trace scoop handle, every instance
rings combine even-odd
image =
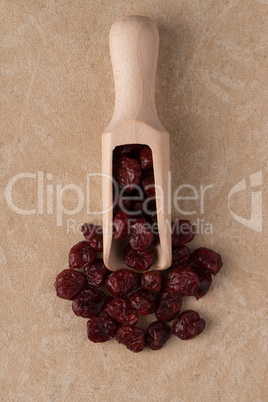
[[[159,43],[159,37],[158,30],[154,22],[147,17],[141,16],[128,16],[117,19],[111,27],[109,40],[111,57],[115,84],[115,107],[113,117],[107,129],[110,131],[128,120],[137,120],[142,121],[158,130],[164,130],[164,129],[157,115],[155,104],[155,79],[157,63]]]

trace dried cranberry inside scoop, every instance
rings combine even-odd
[[[191,310],[187,310],[180,314],[177,319],[173,322],[172,329],[172,334],[173,334],[183,340],[193,339],[203,331],[205,327],[205,320],[200,318],[199,314],[195,311]]]
[[[81,269],[88,265],[89,265],[94,261],[96,254],[96,252],[95,252],[87,241],[81,241],[71,248],[70,252],[69,253],[69,265],[70,269]]]
[[[137,250],[144,250],[148,248],[152,243],[154,239],[154,235],[152,231],[150,223],[143,218],[138,218],[132,223],[131,228],[131,233],[129,239],[129,243],[132,249]]]
[[[143,170],[147,170],[152,168],[153,166],[153,161],[151,148],[148,146],[144,146],[140,151],[138,155],[138,159],[140,163],[142,171]]]
[[[145,272],[145,271],[149,270],[153,263],[154,259],[154,251],[152,247],[150,247],[144,250],[133,250],[129,244],[125,246],[123,253],[123,260],[125,264],[129,267],[141,272]]]
[[[122,241],[123,240],[128,237],[128,232],[129,224],[128,217],[124,212],[120,211],[115,215],[113,223],[114,229],[114,235],[113,233],[114,239]]]
[[[127,191],[131,191],[135,189],[139,185],[141,178],[141,168],[139,162],[134,159],[130,158],[126,156],[122,156],[117,160],[115,162],[113,171],[115,180],[118,184],[119,188],[124,189]]]

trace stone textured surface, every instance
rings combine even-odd
[[[267,401],[267,223],[267,132],[268,128],[267,47],[267,0],[261,0],[173,0],[139,1],[1,0],[1,220],[2,238],[0,251],[1,271],[1,365],[0,369],[2,401],[183,401]],[[101,134],[112,116],[114,92],[108,45],[109,28],[116,17],[131,14],[148,15],[158,24],[160,35],[160,49],[156,87],[157,108],[162,122],[171,135],[173,191],[183,183],[191,184],[199,191],[201,185],[213,185],[205,194],[205,209],[200,211],[200,201],[180,201],[181,208],[193,212],[188,216],[193,222],[210,223],[214,233],[202,234],[196,238],[194,246],[205,245],[222,253],[225,267],[214,280],[210,293],[197,302],[191,297],[183,307],[194,308],[208,321],[205,331],[193,341],[184,342],[173,337],[160,352],[146,350],[135,356],[114,341],[101,345],[90,344],[86,336],[86,320],[73,316],[70,303],[56,298],[53,286],[55,275],[66,266],[69,248],[82,237],[67,228],[67,222],[100,221],[99,215],[87,216],[86,205],[75,216],[64,216],[61,225],[56,213],[56,187],[72,183],[81,187],[81,192],[86,196],[86,174],[101,170]],[[39,201],[39,214],[24,216],[12,211],[5,199],[6,188],[12,177],[21,172],[37,173],[44,172],[44,213]],[[251,203],[250,175],[262,171],[262,185],[255,189],[262,191],[262,231],[257,232],[236,221],[228,209],[228,193],[234,185],[244,179],[248,189],[233,195],[230,206],[236,214],[249,219]],[[22,209],[37,208],[36,179],[19,180],[14,187],[13,202]],[[100,204],[100,181],[95,177],[90,188],[91,208],[96,210]],[[75,208],[77,201],[74,192],[70,191],[65,194],[65,208]],[[52,188],[54,192],[48,206],[52,213],[47,210],[47,195]],[[173,217],[182,216],[173,209]]]

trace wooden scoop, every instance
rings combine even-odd
[[[112,169],[113,150],[116,146],[135,143],[148,145],[152,149],[156,197],[157,215],[160,243],[157,247],[157,256],[151,269],[161,270],[171,266],[171,254],[170,207],[169,202],[168,185],[170,165],[170,144],[169,135],[162,125],[157,115],[154,98],[156,69],[159,43],[159,34],[156,26],[149,18],[142,16],[128,16],[116,20],[111,27],[110,36],[110,49],[115,85],[115,107],[112,119],[102,136],[102,170],[103,174],[102,183],[103,219],[103,257],[105,266],[112,271],[127,267],[122,260],[123,249],[122,242],[113,239],[112,233],[113,213],[113,202]]]

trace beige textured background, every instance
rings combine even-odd
[[[267,240],[267,158],[268,150],[267,26],[268,0],[158,0],[154,1],[24,0],[1,0],[1,194],[1,219],[2,239],[0,252],[1,266],[1,364],[0,369],[2,401],[235,401],[267,401]],[[108,45],[109,28],[116,17],[130,14],[148,15],[158,24],[160,35],[160,51],[156,87],[157,108],[162,122],[171,134],[173,189],[186,182],[194,186],[213,184],[213,188],[206,193],[204,215],[200,213],[199,201],[186,201],[180,205],[195,212],[188,217],[196,223],[198,218],[213,226],[213,234],[200,234],[192,246],[204,245],[211,246],[222,254],[225,266],[214,280],[211,292],[198,302],[190,298],[184,307],[195,307],[207,321],[206,331],[193,341],[183,342],[174,337],[159,353],[146,350],[136,356],[114,341],[101,345],[90,344],[86,336],[85,320],[75,317],[68,302],[56,298],[53,286],[55,275],[66,266],[68,248],[81,238],[79,234],[67,233],[67,219],[71,218],[78,222],[99,220],[87,215],[85,206],[76,216],[64,216],[62,226],[56,226],[55,185],[76,184],[86,193],[86,173],[99,172],[101,164],[101,134],[112,115],[114,93]],[[44,171],[44,213],[27,216],[18,215],[8,207],[5,198],[6,187],[11,178],[18,173]],[[240,224],[230,215],[227,202],[229,190],[239,181],[245,179],[248,189],[233,197],[231,205],[233,211],[249,220],[251,200],[249,175],[260,171],[263,176],[262,190],[263,230],[257,232]],[[13,201],[21,208],[36,208],[36,180],[24,179],[14,186]],[[46,186],[50,183],[54,186],[54,212],[48,215],[46,207]],[[92,206],[97,208],[100,201],[100,184],[97,180],[91,188]],[[76,202],[70,191],[65,198],[65,205],[74,209]],[[52,181],[47,179],[46,173],[53,174]]]

